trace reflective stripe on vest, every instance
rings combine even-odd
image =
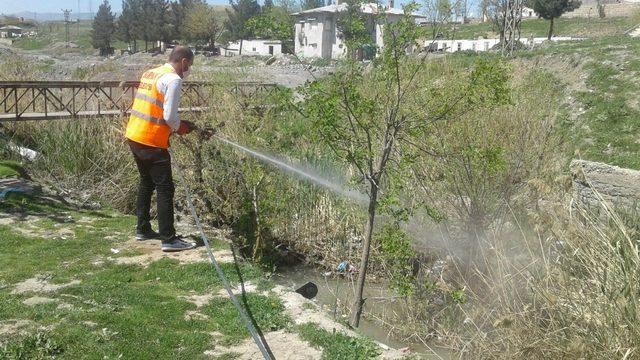
[[[163,102],[159,100],[153,98],[144,94],[139,93],[137,92],[135,96],[135,99],[137,99],[151,103],[159,107],[163,107]]]
[[[161,118],[157,118],[147,114],[144,114],[140,112],[135,110],[131,110],[129,115],[132,115],[138,118],[155,124],[162,125],[166,125],[166,122]]]
[[[169,144],[169,139],[172,130],[166,123],[163,118],[164,108],[163,110],[164,96],[157,89],[157,82],[160,77],[168,73],[175,73],[175,70],[170,65],[164,65],[147,71],[143,74],[138,87],[130,113],[130,117],[127,126],[125,137],[133,141],[149,146],[163,148],[168,148]]]

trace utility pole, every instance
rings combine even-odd
[[[506,0],[506,7],[504,10],[504,38],[502,42],[502,55],[510,56],[516,49],[517,44],[520,40],[521,32],[520,33],[522,17],[523,0]]]
[[[69,47],[69,31],[70,21],[70,17],[72,10],[68,9],[62,9],[63,12],[65,20],[65,33],[66,47]]]
[[[77,3],[77,35],[75,36],[79,37],[80,23],[80,0],[78,0]]]

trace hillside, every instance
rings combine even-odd
[[[562,17],[555,22],[555,36],[566,37],[578,37],[593,38],[611,36],[624,33],[638,25],[640,21],[637,15],[640,9],[640,5],[635,5],[631,7],[635,10],[626,14],[628,16],[614,16],[609,18],[601,19],[594,17],[589,18],[579,17]],[[450,25],[440,30],[444,39],[463,39],[494,38],[498,36],[491,22],[483,23],[459,25]],[[549,22],[543,19],[528,19],[522,21],[521,34],[522,38],[535,37],[546,37],[549,30]]]

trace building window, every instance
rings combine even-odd
[[[255,47],[251,48],[254,49],[251,51],[255,52],[256,50],[256,48]]]
[[[463,43],[459,42],[457,44],[457,51],[461,51],[462,49],[462,44]]]

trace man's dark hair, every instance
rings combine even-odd
[[[193,60],[194,56],[193,52],[189,47],[178,45],[172,51],[169,57],[169,62],[176,63],[180,62],[183,59]]]

